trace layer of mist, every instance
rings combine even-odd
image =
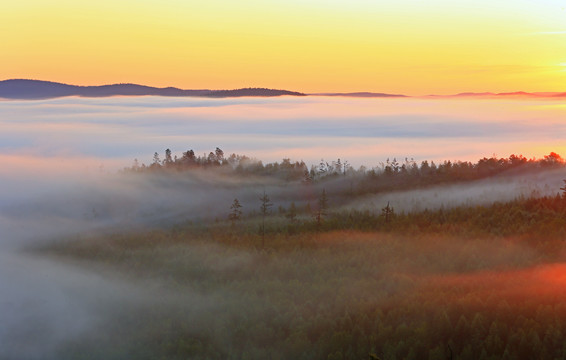
[[[326,98],[322,97],[261,99],[257,98],[221,99],[133,97],[95,99],[70,98],[36,101],[0,101],[0,153],[10,155],[29,155],[43,158],[88,157],[100,160],[95,169],[102,165],[107,169],[131,164],[134,158],[147,164],[156,150],[162,154],[167,147],[177,154],[193,148],[198,154],[220,146],[228,153],[244,154],[268,162],[279,161],[286,157],[315,165],[322,157],[328,161],[341,158],[356,167],[363,165],[371,168],[388,158],[424,160],[451,160],[474,161],[494,153],[503,157],[520,151],[526,156],[542,157],[552,151],[560,153],[563,148],[562,142],[564,109],[556,100],[520,100],[378,99]]]
[[[195,320],[198,306],[233,308],[241,300],[221,290],[211,292],[175,290],[160,278],[134,281],[112,274],[112,270],[99,267],[89,270],[79,263],[43,258],[27,253],[28,249],[91,236],[165,227],[188,221],[212,225],[215,219],[226,220],[233,198],[239,198],[245,214],[259,210],[259,198],[264,190],[276,206],[288,207],[291,201],[298,205],[315,204],[323,187],[332,203],[334,194],[349,192],[350,180],[341,178],[312,186],[262,178],[240,179],[215,170],[201,170],[183,173],[117,173],[95,172],[79,176],[70,171],[66,173],[47,172],[33,177],[24,172],[20,179],[15,172],[5,176],[7,187],[0,189],[0,227],[2,235],[0,246],[0,279],[2,298],[0,305],[0,344],[6,358],[33,359],[50,358],[63,345],[86,334],[87,338],[101,326],[106,326],[113,321],[108,315],[130,307],[138,309],[157,303],[166,308],[174,308],[180,298],[185,305],[194,302]],[[375,195],[349,202],[339,198],[342,209],[369,210],[378,214],[388,200],[397,211],[416,211],[462,205],[485,204],[512,199],[517,196],[554,195],[565,175],[563,169],[533,174],[506,176],[463,184]],[[192,249],[188,254],[223,253],[222,261],[210,266],[217,271],[239,271],[252,265],[256,255],[247,252],[206,247]],[[401,266],[395,273],[405,272]],[[231,339],[228,332],[222,339]],[[148,288],[159,290],[152,293]]]
[[[522,197],[526,198],[531,197],[554,196],[560,193],[560,188],[563,186],[566,172],[563,168],[539,172],[514,175],[504,174],[496,177],[463,184],[452,184],[436,186],[423,189],[384,193],[378,194],[355,200],[344,208],[351,209],[375,211],[389,202],[399,212],[417,212],[425,210],[434,210],[442,208],[451,208],[459,206],[467,206],[488,205],[498,202],[506,202]]]
[[[170,147],[176,155],[191,148],[199,151],[221,146],[227,151],[250,155],[266,161],[279,161],[284,157],[316,163],[321,159],[343,158],[355,165],[375,166],[389,156],[423,159],[476,159],[491,152],[510,153],[528,146],[532,157],[559,150],[565,125],[557,120],[563,111],[551,102],[514,103],[458,102],[448,104],[428,100],[338,99],[163,99],[147,98],[78,99],[70,98],[34,102],[0,101],[0,151],[2,160],[0,198],[0,359],[53,359],[75,341],[93,342],[113,324],[120,323],[119,331],[136,329],[135,315],[155,306],[173,317],[178,310],[194,323],[189,330],[197,333],[201,325],[217,331],[217,347],[232,350],[236,345],[234,330],[226,327],[244,304],[238,292],[224,288],[205,290],[186,284],[178,287],[168,276],[130,277],[102,264],[39,255],[29,250],[67,242],[100,239],[101,235],[148,230],[188,222],[209,226],[215,219],[226,220],[233,198],[239,198],[245,214],[259,211],[259,197],[265,191],[274,203],[274,209],[295,202],[297,206],[315,205],[323,187],[328,194],[330,205],[344,209],[368,210],[378,213],[388,201],[399,212],[505,201],[521,195],[554,195],[562,184],[564,170],[502,177],[463,184],[375,195],[354,199],[334,196],[348,193],[351,181],[342,179],[311,186],[257,178],[240,179],[212,170],[177,174],[142,174],[118,173],[114,170],[131,164],[133,157],[148,163],[153,152]],[[175,258],[173,249],[166,259],[182,263],[187,258],[205,262],[207,272],[224,274],[252,273],[257,261],[270,261],[250,250],[236,250],[217,245],[187,247]],[[393,294],[407,289],[403,263],[393,270],[379,269],[396,276],[374,295]],[[273,269],[284,274],[296,271],[285,267],[296,261],[310,262],[305,254],[297,253],[273,262]],[[513,247],[512,261],[525,258],[523,265],[530,265],[536,254]],[[362,281],[338,289],[345,292],[355,292],[365,285]],[[126,348],[114,358],[132,358],[131,348]],[[507,253],[489,260],[505,264]],[[120,346],[117,339],[101,339],[102,343]],[[340,234],[336,242],[348,240],[348,234]],[[313,292],[304,295],[326,297]],[[298,273],[292,276],[317,276]],[[478,104],[485,106],[475,113]]]

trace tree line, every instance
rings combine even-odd
[[[292,161],[286,157],[280,162],[266,163],[250,157],[233,153],[227,157],[223,150],[218,147],[214,151],[197,156],[193,150],[184,151],[181,156],[173,155],[170,149],[165,149],[164,158],[156,151],[151,163],[147,165],[135,159],[133,165],[124,169],[125,172],[182,172],[200,169],[220,169],[231,174],[242,176],[250,175],[274,177],[288,181],[299,181],[305,183],[319,182],[342,177],[355,178],[360,184],[359,188],[363,191],[372,191],[378,188],[382,190],[392,190],[454,182],[461,182],[477,180],[505,173],[516,173],[564,167],[566,162],[559,154],[552,152],[542,158],[527,158],[522,155],[513,154],[508,157],[483,157],[476,162],[447,160],[437,164],[433,161],[424,160],[419,163],[413,159],[406,158],[402,161],[388,159],[371,168],[362,165],[357,170],[346,160],[339,159],[328,162],[322,159],[319,164],[309,166],[303,161]]]

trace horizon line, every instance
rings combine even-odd
[[[103,87],[108,86],[131,85],[156,89],[172,89],[184,91],[205,91],[216,92],[242,90],[262,90],[283,91],[301,94],[307,96],[332,96],[337,97],[341,96],[348,97],[385,97],[392,98],[396,97],[407,98],[438,97],[480,97],[503,96],[528,97],[543,98],[566,97],[566,91],[537,91],[531,92],[522,90],[497,92],[491,91],[461,91],[456,93],[438,94],[431,93],[419,95],[411,95],[378,91],[370,91],[366,90],[354,91],[327,91],[305,92],[298,90],[291,90],[287,89],[258,86],[252,86],[232,88],[217,89],[205,88],[185,88],[173,86],[155,86],[142,84],[131,82],[107,83],[96,85],[80,85],[57,81],[28,78],[9,78],[0,80],[0,84],[11,81],[29,81],[86,88],[91,87]]]

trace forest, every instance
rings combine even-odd
[[[354,168],[344,159],[307,166],[304,162],[287,159],[272,164],[237,154],[227,156],[220,148],[198,157],[192,149],[175,156],[167,149],[162,157],[156,152],[149,166],[136,161],[120,173],[129,179],[147,178],[152,187],[179,187],[178,179],[191,178],[189,192],[213,191],[218,194],[196,212],[174,221],[163,221],[82,233],[27,248],[28,252],[71,264],[142,287],[128,307],[114,307],[98,319],[99,327],[56,348],[59,358],[68,359],[448,359],[561,359],[566,357],[566,242],[566,162],[554,151],[540,159],[512,155],[507,158],[483,158],[474,163],[463,161],[423,161],[388,159],[372,168]],[[104,208],[94,209],[92,217],[104,217]]]
[[[171,149],[165,149],[163,161],[158,152],[154,153],[152,161],[149,165],[141,164],[135,159],[133,165],[124,169],[124,171],[133,172],[185,171],[201,169],[214,169],[240,176],[260,176],[273,177],[288,181],[301,180],[306,183],[343,176],[358,177],[366,186],[357,186],[356,192],[365,191],[371,192],[407,188],[422,187],[437,184],[476,180],[493,176],[513,170],[520,172],[563,167],[565,162],[559,154],[552,152],[540,159],[528,159],[522,155],[513,154],[506,158],[499,158],[494,155],[489,158],[485,157],[474,163],[463,161],[445,161],[437,165],[432,161],[423,160],[419,165],[414,159],[405,158],[401,163],[395,158],[387,160],[370,169],[363,166],[355,170],[347,160],[338,159],[329,163],[322,158],[318,166],[313,165],[309,168],[303,161],[292,161],[287,157],[280,162],[268,163],[264,165],[262,161],[243,155],[233,154],[225,156],[224,151],[218,147],[213,151],[198,157],[193,150],[183,151],[182,156],[172,155]],[[391,176],[395,176],[395,181],[391,181]]]

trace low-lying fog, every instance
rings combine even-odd
[[[459,101],[437,100],[302,98],[252,99],[205,99],[144,97],[99,99],[68,98],[42,101],[0,101],[0,282],[0,359],[49,359],[58,345],[97,325],[103,303],[115,311],[143,297],[149,302],[160,301],[154,293],[103,275],[84,270],[77,264],[62,264],[24,252],[26,247],[91,232],[110,231],[202,219],[225,218],[235,196],[244,204],[244,212],[259,208],[259,195],[265,190],[277,206],[307,200],[315,203],[318,191],[307,198],[294,187],[273,181],[265,185],[252,178],[243,183],[211,173],[177,176],[119,174],[115,170],[131,164],[134,158],[150,164],[153,152],[170,148],[175,155],[192,148],[199,154],[221,147],[228,154],[234,152],[255,157],[265,162],[278,161],[285,157],[313,164],[321,160],[346,159],[353,165],[372,167],[389,157],[442,160],[475,160],[496,153],[503,157],[515,153],[539,157],[552,151],[561,152],[565,124],[558,118],[566,111],[554,101]],[[510,199],[521,194],[555,194],[562,183],[563,171],[533,176],[480,181],[475,183],[369,197],[342,206],[379,210],[387,200],[398,210],[406,211]],[[337,183],[327,185],[331,202],[333,188],[350,185]],[[201,294],[190,294],[193,300]]]
[[[162,154],[167,147],[177,154],[193,148],[198,155],[212,150],[218,146],[226,152],[244,154],[268,162],[279,161],[285,157],[317,164],[321,157],[328,161],[339,159],[347,160],[356,167],[363,165],[371,168],[387,158],[426,160],[475,160],[496,153],[499,157],[521,152],[528,157],[541,157],[553,151],[559,153],[565,149],[563,141],[566,125],[563,121],[566,109],[559,100],[431,99],[361,99],[326,97],[301,97],[217,99],[141,97],[117,97],[113,98],[67,98],[39,101],[0,101],[0,154],[54,157],[53,169],[57,159],[78,156],[101,160],[94,167],[114,168],[118,165],[114,160],[130,165],[135,157],[148,164],[155,150]]]

